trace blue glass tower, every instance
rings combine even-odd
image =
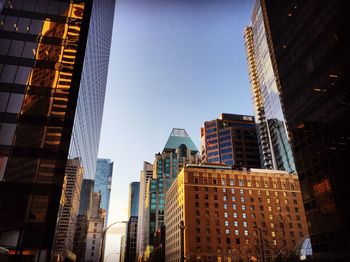
[[[133,182],[129,184],[129,204],[128,217],[130,218],[131,216],[135,217],[138,217],[139,205],[139,200],[140,186],[140,182]]]
[[[101,203],[100,207],[106,210],[106,225],[107,223],[108,213],[111,188],[112,177],[113,169],[113,161],[112,163],[110,159],[97,159],[96,170],[94,187],[94,191],[96,192],[100,192],[101,194]]]

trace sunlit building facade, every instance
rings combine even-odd
[[[288,172],[295,172],[295,166],[282,107],[280,94],[278,90],[279,81],[276,77],[276,72],[271,59],[271,54],[269,50],[265,25],[260,4],[260,1],[256,1],[252,16],[252,21],[251,26],[247,27],[244,34],[249,73],[255,119],[257,126],[257,132],[259,143],[260,154],[263,168],[279,170],[284,170]]]
[[[350,122],[348,121],[350,113],[349,100],[350,71],[349,67],[350,49],[348,6],[348,1],[331,0],[314,2],[308,1],[292,1],[288,2],[268,1],[261,1],[262,13],[268,27],[268,38],[274,54],[273,59],[274,65],[278,70],[283,106],[291,137],[296,167],[299,176],[303,198],[309,229],[314,260],[329,261],[350,261],[349,221],[350,217],[349,207],[350,199],[349,188],[350,160]]]
[[[147,210],[145,206],[147,195],[147,185],[148,181],[152,178],[153,174],[153,165],[145,161],[143,165],[143,168],[141,172],[140,179],[140,183],[139,206],[138,221],[137,244],[137,257],[141,258],[146,248],[147,230],[146,231],[147,226],[146,221],[145,223]]]
[[[63,204],[59,211],[57,226],[54,241],[52,259],[51,261],[76,261],[76,254],[74,254],[74,242],[75,234],[78,223],[79,206],[80,202],[80,196],[83,178],[83,171],[79,159],[70,159],[67,161],[66,174],[66,182],[64,186],[65,189],[63,193],[65,194]]]
[[[251,169],[247,171],[234,170],[227,166],[203,165],[189,165],[181,170],[176,180],[166,194],[165,223],[165,261],[169,262],[182,261],[211,261],[243,261],[249,257],[253,261],[273,261],[279,255],[282,259],[293,258],[295,247],[308,233],[298,178],[296,174],[290,174],[284,171],[260,169]]]
[[[3,1],[0,18],[0,53],[1,57],[0,76],[0,180],[0,245],[10,249],[10,254],[22,256],[21,260],[30,259],[37,261],[48,261],[51,256],[52,247],[67,160],[78,97],[92,6],[92,2],[70,1]]]
[[[221,163],[237,167],[254,168],[260,168],[261,165],[260,160],[254,117],[232,114],[221,114],[219,118],[211,121],[206,121],[201,129],[201,161],[204,163]]]

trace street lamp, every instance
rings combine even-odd
[[[102,262],[105,260],[103,259],[104,253],[104,247],[105,235],[108,230],[113,226],[117,224],[126,224],[129,222],[127,221],[119,221],[115,222],[111,224],[106,228],[102,231],[102,233],[101,238],[102,236],[101,252],[100,261]]]
[[[262,253],[261,251],[262,257],[262,261],[265,262],[264,246],[263,242],[262,233],[261,229],[259,227],[255,226],[253,227],[257,229],[258,229],[260,234],[261,249]]]

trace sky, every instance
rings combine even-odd
[[[200,145],[200,128],[205,121],[216,119],[222,113],[230,113],[252,115],[252,106],[243,36],[244,27],[249,24],[254,0],[117,0],[114,22],[106,96],[99,149],[99,158],[110,158],[114,163],[114,167],[108,223],[127,220],[129,182],[140,180],[140,173],[144,160],[153,163],[155,154],[162,151],[172,128],[184,128],[199,149]],[[125,231],[122,226],[117,225],[108,231],[105,255],[111,254],[107,261],[117,261],[117,255],[113,254],[119,252],[120,235]]]

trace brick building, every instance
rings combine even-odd
[[[253,169],[246,171],[233,170],[228,167],[209,165],[187,165],[179,174],[177,178],[166,194],[165,222],[166,228],[166,241],[165,260],[169,262],[174,261],[181,261],[182,253],[187,261],[236,261],[240,259],[255,258],[261,260],[264,254],[265,261],[269,261],[279,256],[287,257],[292,255],[296,245],[308,234],[298,178],[296,174],[289,174],[284,171]],[[183,240],[183,248],[181,244]]]

